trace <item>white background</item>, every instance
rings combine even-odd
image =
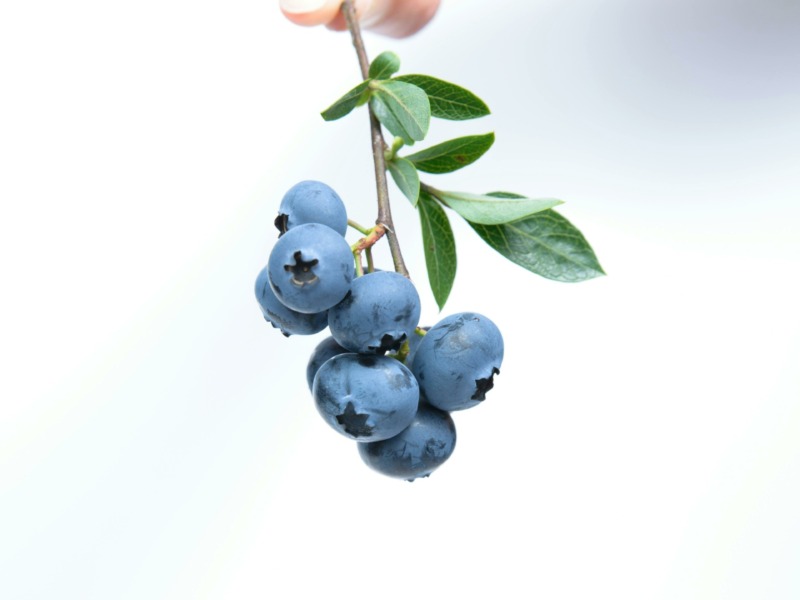
[[[9,599],[407,597],[743,599],[800,596],[800,285],[800,4],[792,1],[446,1],[435,21],[419,35],[403,42],[367,35],[368,51],[396,50],[406,72],[425,72],[466,86],[485,98],[494,115],[463,124],[433,122],[430,140],[495,130],[498,142],[480,163],[452,175],[430,177],[442,188],[479,192],[499,189],[565,199],[562,213],[584,230],[609,276],[574,286],[545,281],[505,261],[455,218],[460,269],[446,313],[472,309],[491,317],[505,334],[506,361],[486,404],[455,416],[460,440],[451,461],[429,478],[411,484],[382,477],[363,466],[353,445],[329,430],[316,413],[305,383],[306,357],[322,336],[284,338],[262,320],[253,295],[253,282],[275,239],[272,221],[283,192],[300,179],[324,179],[346,199],[351,217],[368,224],[375,216],[367,127],[363,113],[326,125],[317,113],[359,80],[355,57],[346,35],[291,26],[271,1],[5,2],[0,10],[0,439],[0,597]],[[426,279],[415,213],[395,191],[396,226],[424,303],[423,323],[439,319]]]

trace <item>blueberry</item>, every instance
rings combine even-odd
[[[348,352],[348,350],[339,345],[332,336],[328,336],[318,344],[310,356],[306,372],[307,381],[309,389],[313,389],[313,381],[316,374],[319,369],[326,361],[334,356]],[[327,315],[325,322],[327,327]]]
[[[299,225],[310,223],[317,223],[326,225],[341,235],[345,235],[347,228],[347,216],[345,206],[338,194],[329,186],[319,181],[307,180],[299,183],[288,190],[281,202],[275,224],[281,235]]]
[[[308,314],[295,311],[282,304],[275,295],[269,284],[268,270],[265,266],[257,276],[255,287],[255,294],[265,320],[280,330],[287,337],[292,334],[301,335],[309,335],[317,333],[326,328],[328,320],[326,311]]]
[[[327,226],[319,224],[304,224],[293,228],[279,238],[270,255],[268,265],[270,284],[279,301],[293,310],[304,313],[317,313],[327,310],[342,300],[349,291],[353,275],[353,255],[350,247],[342,236]]]
[[[400,362],[389,357],[346,353],[332,357],[319,368],[313,382],[312,391],[318,411],[330,426],[344,436],[357,441],[377,441],[397,435],[411,423],[417,410],[419,401],[419,387],[411,372]]]
[[[449,413],[428,405],[421,403],[417,413],[409,426],[397,435],[382,441],[359,443],[358,448],[361,458],[369,467],[385,475],[410,481],[420,477],[427,477],[451,456],[456,442],[456,431],[454,423]]]
[[[421,391],[432,405],[445,411],[461,410],[475,406],[485,399],[485,395],[493,386],[494,375],[499,374],[503,356],[503,339],[496,325],[486,317],[476,313],[459,313],[450,316],[437,323],[424,337],[420,343],[413,361],[412,370],[419,383]]]
[[[415,287],[409,279],[395,272],[382,271],[367,274],[353,280],[350,292],[342,301],[329,310],[329,325],[331,333],[339,344],[353,352],[382,354],[390,350],[398,350],[402,343],[413,334],[420,317],[420,299]]]

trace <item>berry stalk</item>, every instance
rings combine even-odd
[[[404,276],[409,277],[395,232],[391,211],[386,173],[385,151],[388,147],[383,138],[380,123],[369,105],[368,107],[371,133],[372,150],[374,165],[378,207],[378,215],[376,221],[376,228],[380,228],[387,238],[395,270]],[[366,80],[369,76],[369,62],[358,22],[353,0],[344,0],[341,9],[347,24],[357,56],[362,76]]]

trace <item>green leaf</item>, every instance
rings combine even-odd
[[[386,51],[377,56],[372,62],[369,67],[369,77],[373,79],[388,79],[400,69],[400,59],[394,52]]]
[[[482,135],[475,135],[462,137],[441,143],[406,157],[405,158],[413,163],[419,170],[430,173],[439,174],[455,171],[474,162],[484,154],[492,145],[495,139],[494,132]]]
[[[432,292],[440,311],[443,308],[451,291],[455,277],[457,264],[455,242],[454,236],[446,213],[433,198],[425,192],[421,192],[418,205],[428,277]]]
[[[393,80],[381,81],[373,81],[369,84],[372,91],[370,104],[377,118],[392,134],[403,139],[406,144],[411,145],[416,141],[422,140],[427,133],[430,120],[430,104],[427,96],[423,90],[411,84]]]
[[[409,161],[404,158],[396,156],[393,160],[388,162],[387,165],[393,179],[401,191],[410,201],[413,206],[417,206],[420,188],[420,179],[416,167]]]
[[[429,97],[432,116],[439,118],[451,120],[465,120],[477,118],[490,114],[488,106],[477,96],[464,88],[448,82],[425,75],[412,74],[395,77],[393,81],[400,81],[412,84],[424,90]]]
[[[465,219],[472,223],[487,225],[495,225],[515,221],[563,203],[562,201],[555,199],[535,199],[524,197],[506,197],[437,190],[434,195],[447,206],[455,211]]]
[[[508,259],[524,268],[545,278],[563,282],[576,282],[588,280],[605,274],[592,249],[581,232],[565,218],[554,210],[545,210],[518,221],[496,225],[469,224],[486,243]],[[508,197],[513,195],[496,193],[496,197]]]
[[[350,113],[356,107],[365,102],[370,93],[369,86],[370,80],[365,80],[349,91],[321,113],[324,120],[329,121],[336,120]]]

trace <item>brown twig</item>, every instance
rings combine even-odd
[[[409,274],[405,265],[395,232],[391,212],[388,190],[384,152],[387,147],[382,134],[380,123],[368,105],[369,112],[372,146],[377,193],[378,213],[375,225],[383,231],[375,241],[385,233],[387,238],[395,270],[408,278]],[[361,34],[353,0],[344,0],[341,9],[347,23],[356,52],[362,76],[366,80],[369,75],[369,62]]]

